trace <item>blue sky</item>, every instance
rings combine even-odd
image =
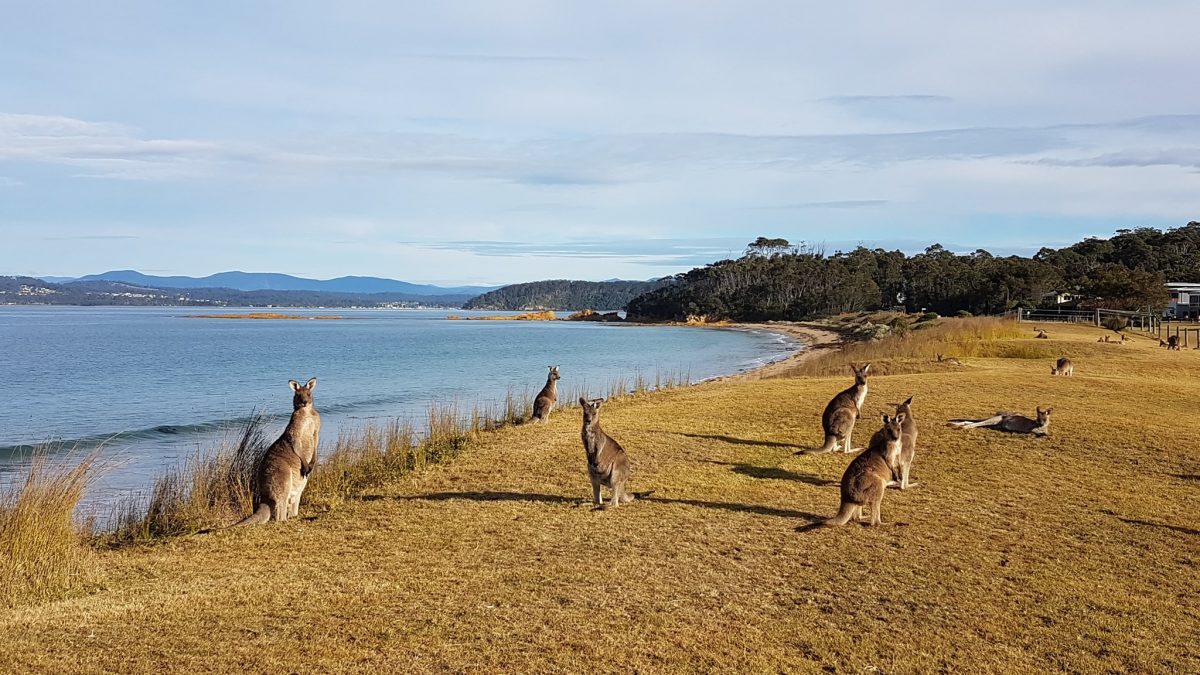
[[[934,241],[953,249],[1024,253],[1134,226],[1175,227],[1200,218],[1200,88],[1194,87],[1200,3],[1163,1],[847,2],[397,2],[19,3],[0,1],[0,274],[73,276],[126,267],[149,273],[203,275],[225,270],[274,271],[324,278],[357,273],[444,284],[512,282],[544,278],[650,278],[736,254],[759,234],[818,244],[831,251],[860,244],[917,250]]]

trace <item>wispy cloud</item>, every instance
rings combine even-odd
[[[793,210],[816,209],[852,209],[872,207],[887,204],[888,200],[873,199],[869,200],[816,201],[751,207],[751,210]]]
[[[499,64],[563,64],[584,62],[589,59],[576,56],[532,54],[495,54],[473,53],[414,53],[398,55],[398,58],[421,60]]]
[[[1172,155],[1194,162],[1195,144],[1200,143],[1200,115],[1140,118],[1109,123],[1023,127],[975,127],[900,133],[773,135],[697,133],[649,133],[501,141],[442,134],[347,134],[300,140],[267,139],[255,142],[147,138],[125,126],[29,115],[0,115],[0,160],[71,165],[91,176],[133,180],[240,179],[249,176],[385,175],[403,173],[443,174],[470,179],[498,180],[533,186],[597,186],[660,180],[677,169],[807,171],[819,166],[847,163],[867,166],[919,161],[964,160],[990,158],[1019,161],[1085,162],[1069,156],[1117,143],[1127,146],[1092,161],[1141,167],[1164,162]],[[812,204],[811,208],[850,208],[875,205],[870,199]]]
[[[1039,159],[1037,163],[1055,166],[1072,167],[1109,167],[1114,168],[1135,167],[1174,166],[1190,168],[1200,168],[1200,147],[1179,147],[1181,148],[1162,149],[1130,150],[1105,154],[1079,159]]]
[[[691,265],[704,264],[729,255],[739,255],[747,243],[738,238],[710,238],[706,239],[658,239],[548,242],[536,243],[513,241],[488,241],[410,242],[425,248],[457,251],[492,257],[526,257],[612,259],[644,265],[682,264]]]
[[[886,103],[950,103],[955,100],[949,96],[925,94],[901,94],[897,95],[851,95],[827,97],[818,100],[825,102],[846,105],[875,104]]]
[[[131,240],[140,239],[141,237],[134,235],[76,235],[74,236],[53,236],[43,237],[42,240],[47,241],[98,241],[121,240]]]

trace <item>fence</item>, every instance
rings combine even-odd
[[[1160,316],[1147,312],[1142,312],[1102,309],[1084,310],[1062,309],[1017,309],[1016,314],[1017,322],[1055,322],[1085,324],[1101,327],[1113,319],[1122,319],[1129,328],[1161,335],[1163,320]]]

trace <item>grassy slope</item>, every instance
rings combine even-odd
[[[412,670],[816,670],[829,663],[841,670],[925,671],[954,666],[972,670],[1200,670],[1200,517],[1194,505],[1200,482],[1200,445],[1196,440],[1200,352],[1167,353],[1144,338],[1128,345],[1096,345],[1099,330],[1055,328],[1051,343],[1076,361],[1075,378],[1050,378],[1045,360],[968,359],[961,369],[873,378],[857,438],[864,443],[886,404],[915,393],[922,438],[910,492],[890,491],[883,504],[884,527],[797,532],[797,528],[835,511],[845,456],[794,457],[796,447],[820,441],[819,414],[828,397],[848,384],[848,376],[713,383],[604,408],[603,423],[634,457],[634,489],[657,489],[655,498],[615,511],[591,511],[575,412],[556,413],[550,425],[517,427],[492,434],[451,464],[408,477],[367,500],[306,521],[219,533],[99,556],[106,585],[89,596],[0,614],[0,671],[182,668],[244,670],[374,669],[384,665]],[[1051,438],[1038,439],[941,426],[949,417],[987,415],[1002,406],[1029,413],[1038,403],[1055,406]]]

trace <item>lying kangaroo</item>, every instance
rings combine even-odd
[[[558,366],[548,366],[549,371],[546,383],[535,398],[531,421],[539,421],[544,424],[548,422],[549,416],[557,400],[557,382],[560,378]]]
[[[257,468],[255,512],[235,525],[263,524],[269,520],[282,521],[298,514],[299,503],[310,473],[315,466],[320,427],[320,416],[314,407],[312,393],[317,381],[315,377],[302,386],[292,379],[289,384],[294,393],[292,415],[282,435],[268,448]]]
[[[918,433],[916,425],[916,421],[911,408],[913,397],[911,396],[901,404],[893,404],[897,412],[896,417],[902,419],[901,428],[901,448],[898,467],[898,486],[902,491],[918,483],[909,481],[909,475],[916,451],[916,444]],[[896,484],[893,480],[889,485]]]
[[[1063,357],[1058,359],[1055,366],[1052,366],[1051,372],[1052,376],[1061,375],[1068,376],[1073,376],[1073,365],[1070,359]]]
[[[1047,333],[1043,330],[1039,329],[1037,335],[1034,337],[1037,339],[1049,339],[1049,337]]]
[[[852,460],[842,476],[840,508],[837,515],[822,522],[824,526],[832,527],[844,525],[853,517],[863,522],[862,508],[869,505],[872,509],[867,525],[874,526],[882,524],[880,508],[886,485],[895,478],[898,471],[902,446],[903,425],[906,415],[902,412],[893,417],[883,414],[883,428],[874,434],[867,449]]]
[[[583,423],[581,435],[588,463],[588,472],[593,492],[593,505],[602,506],[601,486],[607,487],[611,490],[610,506],[614,508],[632,501],[637,497],[644,497],[652,493],[625,493],[625,485],[631,473],[628,457],[619,443],[605,433],[599,424],[599,410],[604,400],[598,399],[590,401],[580,396],[579,402],[583,411]]]
[[[961,361],[956,358],[950,357],[944,357],[942,353],[936,353],[936,361],[940,363],[947,363],[951,365],[958,366],[962,365]]]
[[[868,392],[867,378],[870,367],[869,363],[861,367],[851,366],[855,376],[855,385],[839,393],[832,399],[823,412],[822,421],[825,437],[824,446],[814,450],[802,450],[795,454],[816,454],[836,451],[840,441],[844,452],[851,452],[851,434]]]
[[[1036,420],[1020,415],[1004,412],[1000,412],[990,418],[982,420],[952,420],[948,425],[960,428],[969,428],[990,427],[1013,433],[1029,433],[1040,436],[1049,435],[1048,426],[1052,408],[1042,409],[1038,407]]]

